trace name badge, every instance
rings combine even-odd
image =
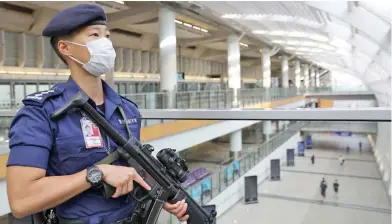
[[[136,118],[130,118],[132,119],[128,119],[126,120],[127,124],[137,124],[137,122],[138,122]],[[119,124],[125,124],[125,120],[121,119],[118,119]]]
[[[81,126],[85,143],[87,149],[94,148],[99,148],[103,147],[103,140],[98,126],[92,122],[89,118],[85,117],[84,116],[81,120]]]

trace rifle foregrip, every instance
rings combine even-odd
[[[173,202],[182,201],[185,197],[185,200],[188,205],[186,214],[190,216],[189,217],[187,221],[187,224],[215,224],[214,218],[216,214],[215,215],[211,215],[210,213],[199,206],[195,200],[188,196],[184,193],[184,192],[180,191],[179,192],[173,200]]]
[[[187,213],[189,215],[189,219],[187,220],[187,224],[214,224],[214,222],[212,222],[208,219],[210,218],[204,214],[200,209],[200,206],[193,200],[189,200],[187,197],[186,202],[188,204]]]

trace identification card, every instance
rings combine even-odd
[[[85,143],[87,149],[94,148],[100,148],[104,146],[103,144],[103,140],[98,126],[92,122],[89,118],[85,117],[84,116],[81,120],[81,126]]]

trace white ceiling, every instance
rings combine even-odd
[[[343,73],[356,76],[377,94],[379,100],[382,104],[390,105],[391,79],[391,39],[392,1],[388,0],[352,2],[342,1],[256,1],[252,2],[248,1],[207,1],[197,3],[212,11],[217,18],[226,21],[230,25],[251,35],[256,35],[260,39],[278,47],[282,50],[330,70],[334,73]]]

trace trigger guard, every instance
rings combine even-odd
[[[143,201],[148,196],[150,196],[150,193],[145,190],[143,190],[145,189],[138,184],[135,184],[135,186],[136,186],[132,192],[133,193],[131,193],[135,200],[139,201]],[[143,194],[139,199],[137,193],[142,192]]]

